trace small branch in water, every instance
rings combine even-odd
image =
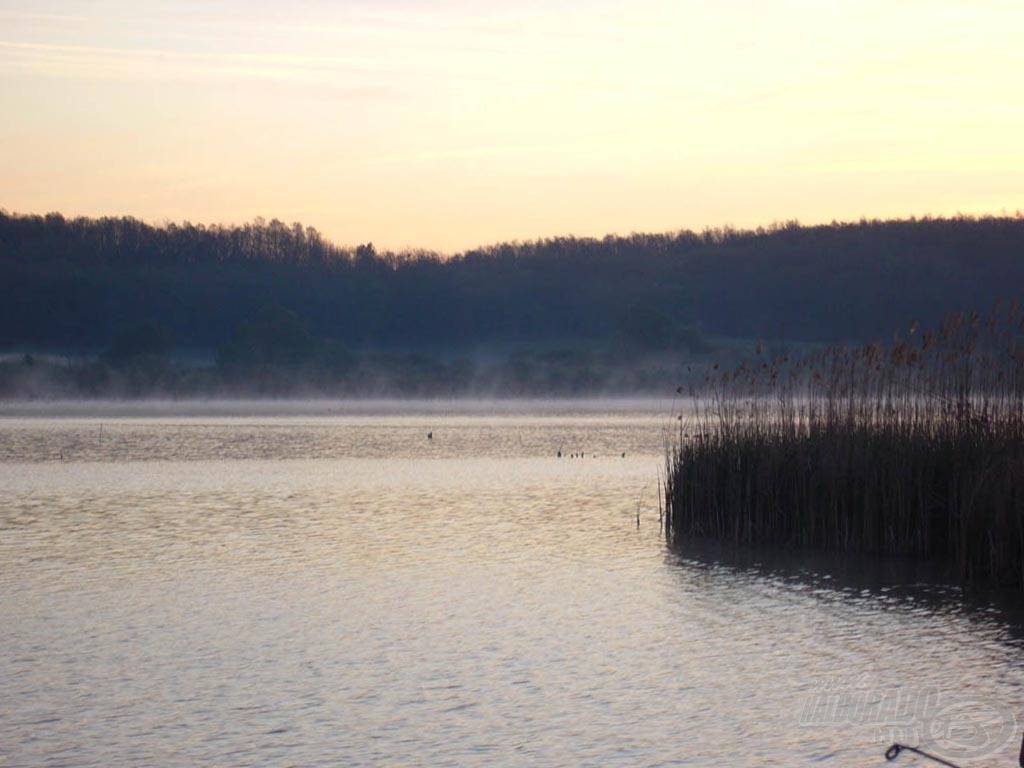
[[[663,523],[662,493],[660,476],[659,474],[658,481],[658,500],[659,522],[659,530],[661,530]]]

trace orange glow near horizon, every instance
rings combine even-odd
[[[146,220],[239,223],[261,216],[313,225],[336,243],[455,251],[499,241],[730,225],[748,227],[795,218],[807,223],[930,214],[1014,212],[1024,207],[1024,101],[1019,93],[1024,74],[1024,6],[1016,2],[946,0],[879,2],[637,0],[633,3],[525,0],[510,11],[494,2],[404,0],[260,2],[11,0],[0,4],[0,207],[13,212],[135,216]]]

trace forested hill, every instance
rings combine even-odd
[[[808,341],[863,341],[886,337],[916,321],[928,324],[947,311],[966,308],[988,309],[996,299],[1017,299],[1024,288],[1024,217],[876,221],[808,227],[788,224],[755,231],[715,230],[593,239],[571,237],[496,245],[448,257],[429,252],[377,253],[370,244],[351,249],[332,245],[311,228],[259,220],[246,226],[148,225],[130,218],[67,219],[59,215],[33,216],[0,213],[0,351],[101,352],[143,327],[157,330],[169,349],[224,351],[240,345],[259,323],[287,333],[289,324],[303,329],[300,336],[330,341],[351,350],[378,349],[472,350],[504,345],[635,345],[652,350],[699,346],[704,338],[735,337]]]

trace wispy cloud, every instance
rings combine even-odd
[[[50,23],[54,22],[63,23],[81,23],[89,21],[87,17],[79,15],[58,13],[47,13],[4,9],[0,9],[0,19],[5,19],[11,21],[22,21],[43,22]]]
[[[154,48],[135,48],[26,42],[0,39],[0,66],[9,63],[36,66],[44,73],[80,77],[119,75],[133,80],[150,76],[179,77],[186,75],[232,74],[249,77],[277,79],[315,79],[340,73],[367,75],[386,74],[386,70],[375,63],[338,57],[251,53],[215,52],[199,52]]]

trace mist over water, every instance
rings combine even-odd
[[[991,697],[1024,714],[1024,630],[1013,614],[982,604],[965,604],[946,586],[921,583],[918,575],[895,586],[828,573],[826,564],[772,563],[701,550],[667,551],[659,526],[658,482],[677,404],[670,401],[323,403],[247,403],[3,406],[0,423],[0,764],[7,765],[706,765],[879,765],[888,742],[871,724],[801,722],[801,713],[826,680],[855,679],[872,690],[895,688]],[[1015,765],[1019,734],[998,753],[963,765]]]

